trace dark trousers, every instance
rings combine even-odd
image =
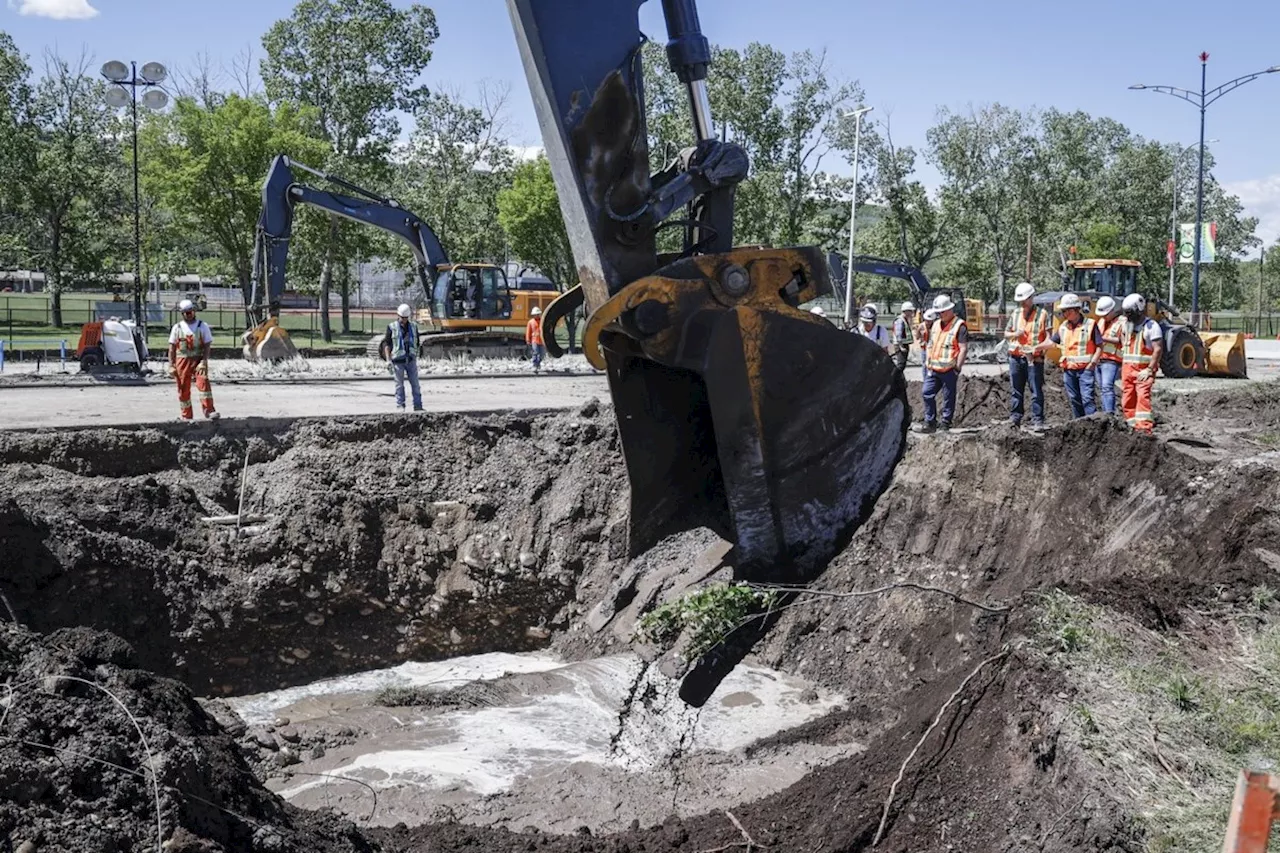
[[[1008,362],[1011,387],[1010,404],[1010,419],[1013,424],[1020,424],[1025,413],[1024,402],[1026,387],[1029,383],[1031,394],[1031,414],[1033,423],[1043,424],[1045,416],[1044,374],[1044,362],[1040,360],[1034,361],[1021,357],[1011,357]]]
[[[1094,414],[1096,410],[1094,397],[1095,373],[1091,368],[1082,370],[1063,370],[1063,381],[1066,394],[1072,410],[1072,418],[1079,418]]]
[[[899,371],[904,371],[907,364],[908,356],[908,351],[905,349],[899,349],[894,352],[892,357],[895,365]]]
[[[923,402],[925,411],[924,420],[926,424],[933,424],[937,418],[936,399],[940,391],[943,399],[941,417],[942,423],[950,425],[955,411],[959,371],[951,370],[944,372],[926,371],[923,389]]]

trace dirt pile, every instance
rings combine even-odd
[[[832,851],[865,850],[883,827],[882,851],[1138,851],[1149,840],[1134,795],[1083,747],[1075,709],[1080,689],[1058,663],[1066,635],[1045,640],[1046,596],[1064,591],[1171,639],[1209,608],[1231,615],[1280,583],[1280,473],[1260,448],[1209,462],[1098,417],[1031,435],[998,428],[965,435],[915,437],[891,487],[857,538],[783,614],[756,653],[758,661],[849,697],[843,709],[747,748],[752,755],[814,743],[856,747],[857,754],[816,769],[786,790],[730,809],[598,837],[587,827],[572,836],[444,823],[366,831],[388,851],[701,851],[743,846]],[[568,416],[347,420],[274,426],[214,437],[158,431],[75,437],[0,437],[0,552],[12,560],[0,580],[19,617],[47,630],[83,623],[113,628],[136,642],[143,665],[186,678],[198,693],[244,692],[411,659],[546,645],[578,658],[616,652],[631,644],[637,615],[689,587],[724,575],[725,545],[701,530],[674,537],[631,563],[624,561],[625,495],[609,412]],[[221,746],[252,740],[264,766],[279,752],[316,747],[284,723],[258,732],[220,713],[229,735],[197,711],[170,724],[183,733],[204,725]],[[960,411],[971,425],[1007,417],[1005,381],[965,378]],[[1272,404],[1233,398],[1169,409],[1170,423],[1217,440],[1220,413]],[[235,511],[245,450],[251,459],[248,510],[266,518],[241,537],[200,518]],[[44,788],[8,820],[47,813],[43,831],[88,806],[49,799]],[[3,658],[12,672],[44,673],[32,661],[61,634]],[[127,665],[87,659],[80,669],[109,685],[124,684]],[[137,784],[120,795],[136,826],[148,820],[147,789]],[[31,755],[8,751],[0,769],[17,779]],[[47,728],[67,714],[51,704],[24,725]]]
[[[117,637],[84,629],[66,629],[41,637],[9,622],[0,624],[0,681],[5,686],[0,706],[0,842],[5,850],[111,853],[162,849],[174,853],[252,852],[257,853],[354,853],[377,850],[350,822],[323,813],[294,810],[263,789],[244,761],[234,741],[204,713],[185,686],[138,669],[134,651]]]
[[[0,550],[7,563],[0,582],[22,621],[43,632],[79,624],[112,631],[135,645],[143,665],[213,695],[252,692],[407,660],[540,647],[575,616],[574,588],[584,566],[620,557],[625,547],[625,484],[615,460],[613,420],[592,404],[575,416],[372,418],[274,424],[250,422],[213,431],[112,430],[0,436]],[[243,482],[245,515],[254,521],[241,530],[214,521],[238,510]]]

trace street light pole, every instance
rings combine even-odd
[[[1202,81],[1199,93],[1176,87],[1162,85],[1154,86],[1136,83],[1128,88],[1135,90],[1150,90],[1174,96],[1193,104],[1200,111],[1199,164],[1197,186],[1197,211],[1195,227],[1191,315],[1193,323],[1197,321],[1199,310],[1199,292],[1203,221],[1205,124],[1206,109],[1227,93],[1266,74],[1280,72],[1280,65],[1275,65],[1258,72],[1247,74],[1229,81],[1211,90],[1207,90],[1207,63],[1210,55],[1203,51],[1199,56],[1202,68]]]
[[[1181,243],[1178,225],[1178,198],[1179,190],[1178,173],[1186,154],[1193,150],[1188,146],[1181,146],[1173,161],[1172,176],[1172,205],[1171,228],[1171,244],[1173,248],[1173,253],[1169,265],[1170,269],[1169,278],[1169,293],[1168,304],[1172,307],[1175,303],[1175,294],[1176,274],[1179,249]],[[1204,144],[1213,144],[1219,141],[1215,137]]]
[[[167,103],[168,97],[163,91],[155,89],[167,76],[167,70],[159,63],[145,63],[139,76],[136,61],[128,66],[113,60],[102,65],[101,73],[112,85],[107,92],[107,102],[114,107],[130,106],[133,160],[132,164],[134,231],[134,262],[133,315],[139,329],[146,335],[146,318],[143,308],[143,287],[141,250],[139,159],[138,138],[138,88],[144,88],[143,105],[153,109],[160,109]]]
[[[863,107],[858,109],[844,112],[840,114],[842,118],[853,114],[855,121],[854,175],[851,203],[848,260],[846,275],[845,313],[844,319],[846,328],[853,328],[853,296],[855,239],[856,227],[856,211],[859,171],[860,128],[862,116],[871,111],[874,107]]]

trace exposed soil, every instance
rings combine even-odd
[[[1048,589],[1063,588],[1175,637],[1193,611],[1239,606],[1260,585],[1280,586],[1280,468],[1265,441],[1241,442],[1232,427],[1267,433],[1280,413],[1280,388],[1243,386],[1241,390],[1190,395],[1157,411],[1166,437],[1197,436],[1204,449],[1136,435],[1100,416],[1030,436],[999,427],[972,434],[914,438],[893,484],[853,543],[831,563],[810,594],[786,610],[756,653],[758,661],[851,697],[843,710],[753,745],[758,753],[806,744],[863,744],[865,751],[815,770],[780,793],[720,811],[602,836],[588,828],[567,836],[450,822],[356,832],[335,818],[301,816],[262,790],[237,746],[255,738],[215,704],[216,723],[178,683],[135,671],[126,646],[104,635],[57,630],[78,624],[109,630],[134,643],[138,663],[207,695],[249,692],[411,659],[546,646],[582,658],[629,646],[638,613],[689,586],[723,574],[724,545],[705,532],[684,533],[630,563],[624,561],[625,491],[609,412],[489,418],[370,419],[255,426],[216,435],[159,430],[0,437],[0,585],[18,617],[46,638],[9,628],[0,636],[0,678],[21,681],[72,670],[121,694],[165,756],[160,779],[252,818],[198,811],[171,791],[161,807],[168,826],[186,826],[188,850],[354,850],[376,844],[388,851],[698,851],[768,846],[788,850],[854,851],[868,848],[885,813],[884,851],[1138,851],[1147,843],[1131,794],[1076,742],[1067,723],[1076,690],[1037,643],[1035,613]],[[155,813],[142,779],[8,743],[0,749],[1,827],[15,845],[41,832],[38,850],[146,849]],[[65,686],[39,681],[12,700],[0,733],[53,747],[92,746],[125,766],[142,762],[132,728],[111,706]],[[982,425],[1007,418],[1005,380],[964,379],[960,422]],[[241,537],[199,519],[235,511],[245,449],[251,459],[246,509],[268,518]],[[489,701],[484,689],[452,696],[456,703]]]

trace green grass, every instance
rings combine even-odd
[[[1266,586],[1254,589],[1247,613],[1214,615],[1216,622],[1235,624],[1228,630],[1211,632],[1212,648],[1204,648],[1206,638],[1151,631],[1130,618],[1057,591],[1046,595],[1039,606],[1035,645],[1077,688],[1067,714],[1067,728],[1081,748],[1096,759],[1101,772],[1133,797],[1132,805],[1146,831],[1146,851],[1176,853],[1220,849],[1236,778],[1241,768],[1280,764],[1280,619],[1272,607],[1276,593]]]

